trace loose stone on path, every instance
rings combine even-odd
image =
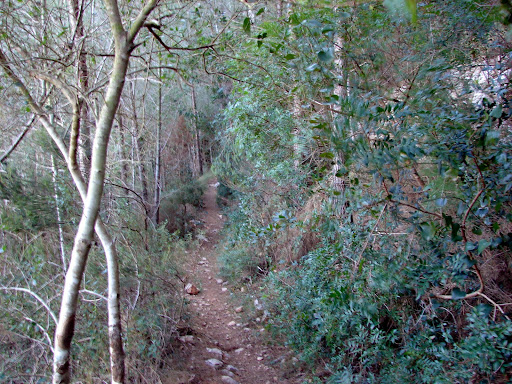
[[[223,362],[217,359],[213,358],[209,359],[204,362],[209,366],[215,369],[220,369],[224,364]]]
[[[193,311],[188,334],[177,338],[181,343],[179,353],[174,361],[169,362],[169,366],[189,371],[190,376],[179,377],[170,373],[161,383],[166,384],[199,383],[218,384],[267,384],[274,383],[287,384],[298,383],[298,381],[276,376],[276,369],[263,363],[275,359],[273,348],[265,349],[264,345],[257,340],[258,329],[251,328],[249,323],[241,320],[242,312],[248,312],[248,317],[252,319],[252,315],[258,317],[259,329],[264,318],[263,305],[255,298],[247,305],[233,305],[228,301],[233,291],[246,292],[246,287],[235,288],[218,275],[217,252],[216,248],[222,223],[218,218],[223,218],[215,202],[216,191],[211,187],[205,195],[204,201],[205,211],[199,212],[206,233],[197,236],[199,247],[192,252],[186,251],[190,276],[185,287],[186,294],[193,296],[186,299]]]
[[[235,380],[231,377],[227,376],[222,376],[221,379],[223,383],[230,384],[239,384],[239,382]]]
[[[190,283],[188,283],[185,287],[185,292],[190,295],[196,295],[200,293],[200,291],[194,284]]]

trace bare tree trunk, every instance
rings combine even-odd
[[[160,201],[161,185],[160,181],[161,177],[161,140],[162,118],[162,85],[163,84],[159,83],[158,94],[158,119],[156,140],[155,149],[155,167],[154,174],[155,182],[154,191],[154,198],[152,216],[152,221],[155,226],[159,224],[159,211]],[[161,72],[161,69],[158,71]]]
[[[86,95],[89,89],[89,77],[86,54],[84,50],[85,36],[83,21],[83,10],[79,4],[78,0],[69,0],[69,5],[71,13],[71,23],[74,28],[74,34],[75,40],[79,47],[77,71],[78,77],[78,87],[81,91],[82,95]],[[87,179],[90,170],[92,151],[90,138],[91,134],[88,118],[89,114],[89,108],[87,103],[80,96],[78,103],[79,117],[79,137],[80,147],[79,155],[82,169],[85,174]]]
[[[53,155],[51,155],[52,169],[52,178],[54,189],[54,196],[56,211],[57,221],[59,236],[59,241],[61,256],[62,266],[64,271],[68,270],[67,269],[67,265],[65,252],[64,245],[64,239],[62,226],[62,222],[59,203],[60,198],[59,197],[59,193],[57,185],[57,179],[58,173],[55,159]]]
[[[128,187],[128,165],[127,161],[128,157],[126,149],[125,135],[122,115],[118,115],[119,134],[120,138],[120,148],[122,161],[121,168],[121,182],[124,187]],[[128,195],[128,189],[123,189],[125,194]]]
[[[115,43],[114,63],[102,108],[97,122],[92,154],[90,180],[86,191],[85,184],[76,163],[76,155],[80,117],[78,98],[57,79],[52,79],[70,101],[73,109],[73,117],[69,150],[51,124],[42,108],[35,102],[27,88],[11,68],[8,59],[0,48],[0,64],[7,76],[17,84],[17,88],[27,100],[30,107],[39,117],[39,119],[66,158],[69,169],[84,201],[84,207],[72,250],[70,263],[65,279],[60,312],[54,342],[54,383],[69,383],[71,379],[70,370],[70,349],[74,332],[79,290],[85,268],[95,228],[104,243],[109,271],[109,333],[112,383],[124,383],[125,377],[124,356],[120,317],[119,292],[119,275],[115,250],[113,243],[101,221],[98,217],[104,184],[108,144],[114,119],[124,84],[130,56],[134,40],[149,14],[156,6],[159,0],[150,0],[132,23],[129,31],[124,30],[120,14],[116,0],[104,0]]]
[[[113,70],[105,98],[105,103],[102,107],[96,128],[96,133],[93,144],[90,180],[84,205],[82,216],[75,239],[71,257],[71,261],[66,275],[58,323],[55,336],[54,355],[54,375],[53,380],[54,384],[70,382],[70,356],[71,342],[74,334],[75,322],[78,300],[78,295],[93,237],[95,223],[99,212],[104,183],[107,149],[113,121],[124,84],[129,58],[126,38],[117,31],[116,36],[116,51]],[[109,317],[109,334],[111,341],[111,360],[116,362],[123,361],[123,368],[112,363],[112,382],[124,382],[124,361],[121,336],[120,329],[114,329]],[[107,7],[113,27],[119,30],[122,26],[115,2],[107,2]],[[111,298],[109,293],[109,310]]]
[[[133,118],[135,127],[135,134],[133,143],[135,148],[135,153],[137,164],[137,168],[142,189],[142,195],[144,202],[146,214],[147,217],[149,211],[148,207],[149,199],[149,195],[147,181],[146,170],[144,164],[142,160],[142,150],[144,143],[144,139],[140,135],[140,130],[135,97],[135,90],[133,87],[131,91],[132,93],[131,97],[132,101]]]
[[[191,84],[191,92],[192,104],[193,118],[195,134],[195,138],[197,150],[196,155],[197,153],[197,164],[198,168],[199,176],[203,175],[204,171],[203,170],[203,157],[200,136],[200,132],[198,126],[197,117],[196,98],[195,87]]]

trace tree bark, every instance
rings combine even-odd
[[[85,35],[83,21],[83,10],[79,4],[78,0],[69,0],[69,4],[71,16],[70,15],[71,23],[74,28],[74,39],[79,45],[79,49],[77,67],[78,87],[81,91],[82,95],[86,95],[89,89],[89,77],[86,54],[84,50],[84,43]],[[91,136],[89,121],[88,122],[89,110],[88,104],[80,97],[78,102],[79,118],[80,125],[79,128],[79,139],[80,149],[79,154],[82,170],[85,174],[87,179],[90,170],[92,153],[90,136]]]
[[[59,237],[59,242],[61,255],[62,267],[65,272],[67,269],[67,265],[64,244],[64,238],[62,224],[60,209],[60,200],[57,182],[58,178],[58,172],[57,165],[55,159],[53,155],[51,155],[52,169],[52,178],[54,190],[54,197],[56,212],[58,229]]]
[[[159,224],[159,208],[160,204],[161,184],[161,140],[162,118],[162,85],[163,84],[159,83],[158,94],[158,118],[156,139],[155,150],[155,165],[154,176],[155,180],[154,195],[153,207],[152,216],[152,221],[155,226]],[[160,68],[159,72],[162,70]]]
[[[114,66],[105,98],[105,102],[101,110],[96,128],[96,132],[93,144],[90,179],[81,219],[75,239],[71,257],[71,261],[66,275],[58,323],[55,336],[54,355],[54,383],[70,383],[70,355],[71,343],[74,332],[79,290],[93,237],[95,223],[99,213],[105,174],[107,149],[113,121],[124,84],[129,58],[129,46],[124,34],[118,32],[123,29],[115,1],[106,1],[107,7],[115,39],[115,51]],[[121,333],[114,329],[109,317],[109,328],[111,360],[115,362],[111,364],[112,372],[112,382],[124,382],[124,360],[122,349]],[[123,367],[119,367],[119,361],[123,361]],[[112,298],[109,293],[109,307]]]
[[[199,176],[202,176],[204,172],[203,169],[203,157],[201,144],[200,137],[200,133],[197,122],[197,115],[196,100],[195,87],[191,84],[191,90],[192,106],[194,126],[195,134],[195,138],[197,150],[197,161]]]
[[[128,156],[126,149],[126,143],[122,115],[118,115],[118,120],[120,140],[120,144],[121,157],[123,161],[121,165],[121,182],[124,187],[128,187],[128,172],[129,172],[127,160]],[[125,195],[128,195],[128,189],[123,189]]]
[[[142,154],[143,150],[144,140],[140,135],[140,130],[138,117],[137,112],[137,107],[135,99],[135,90],[136,89],[132,88],[132,96],[131,94],[132,101],[133,119],[135,127],[135,131],[133,139],[133,142],[137,164],[137,169],[142,189],[142,196],[144,201],[146,218],[146,223],[149,216],[149,211],[148,207],[149,199],[149,195],[147,182],[146,171],[144,164],[142,160]]]
[[[70,349],[74,332],[79,290],[86,264],[95,228],[105,247],[109,272],[109,298],[108,302],[109,312],[109,331],[112,383],[124,383],[125,377],[124,355],[121,330],[119,296],[119,274],[114,244],[98,215],[103,191],[108,144],[114,119],[124,84],[133,42],[149,14],[157,5],[160,0],[150,0],[143,8],[128,31],[124,29],[116,0],[104,0],[115,43],[114,63],[104,102],[97,122],[91,161],[91,173],[87,189],[76,163],[76,147],[80,115],[78,105],[78,98],[73,98],[65,87],[61,89],[70,100],[73,108],[73,116],[72,131],[69,150],[65,145],[40,106],[35,103],[29,91],[11,68],[8,59],[0,49],[0,64],[7,76],[11,78],[27,101],[32,110],[38,115],[40,120],[67,160],[69,169],[84,201],[84,207],[72,250],[70,264],[66,274],[59,317],[54,342],[54,383],[69,383],[71,379],[70,368]]]

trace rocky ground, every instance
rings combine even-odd
[[[270,342],[258,313],[254,313],[254,307],[258,308],[259,303],[251,300],[251,308],[237,305],[232,298],[234,288],[218,276],[217,254],[217,246],[223,224],[223,218],[216,203],[216,185],[213,180],[210,184],[204,200],[205,209],[200,220],[204,225],[205,237],[200,236],[201,246],[192,254],[188,267],[189,283],[186,287],[192,313],[190,321],[180,339],[180,345],[169,365],[175,369],[166,373],[162,380],[164,384],[183,384],[187,383],[206,384],[266,384],[275,383],[294,384],[302,382],[299,372],[294,368],[296,360],[284,347]]]

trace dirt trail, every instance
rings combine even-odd
[[[180,337],[181,345],[170,365],[177,370],[169,372],[162,381],[166,384],[194,383],[199,384],[266,384],[277,383],[292,384],[298,382],[284,378],[283,373],[279,370],[286,358],[290,358],[285,348],[280,346],[270,346],[264,342],[262,325],[260,323],[244,324],[245,308],[235,307],[230,298],[232,288],[218,276],[217,253],[217,246],[223,224],[223,218],[216,203],[216,185],[211,180],[204,198],[205,208],[199,220],[204,223],[205,239],[202,239],[200,247],[191,255],[188,269],[189,281],[200,289],[199,295],[189,295],[192,314],[185,336]],[[220,365],[216,368],[209,365]]]

